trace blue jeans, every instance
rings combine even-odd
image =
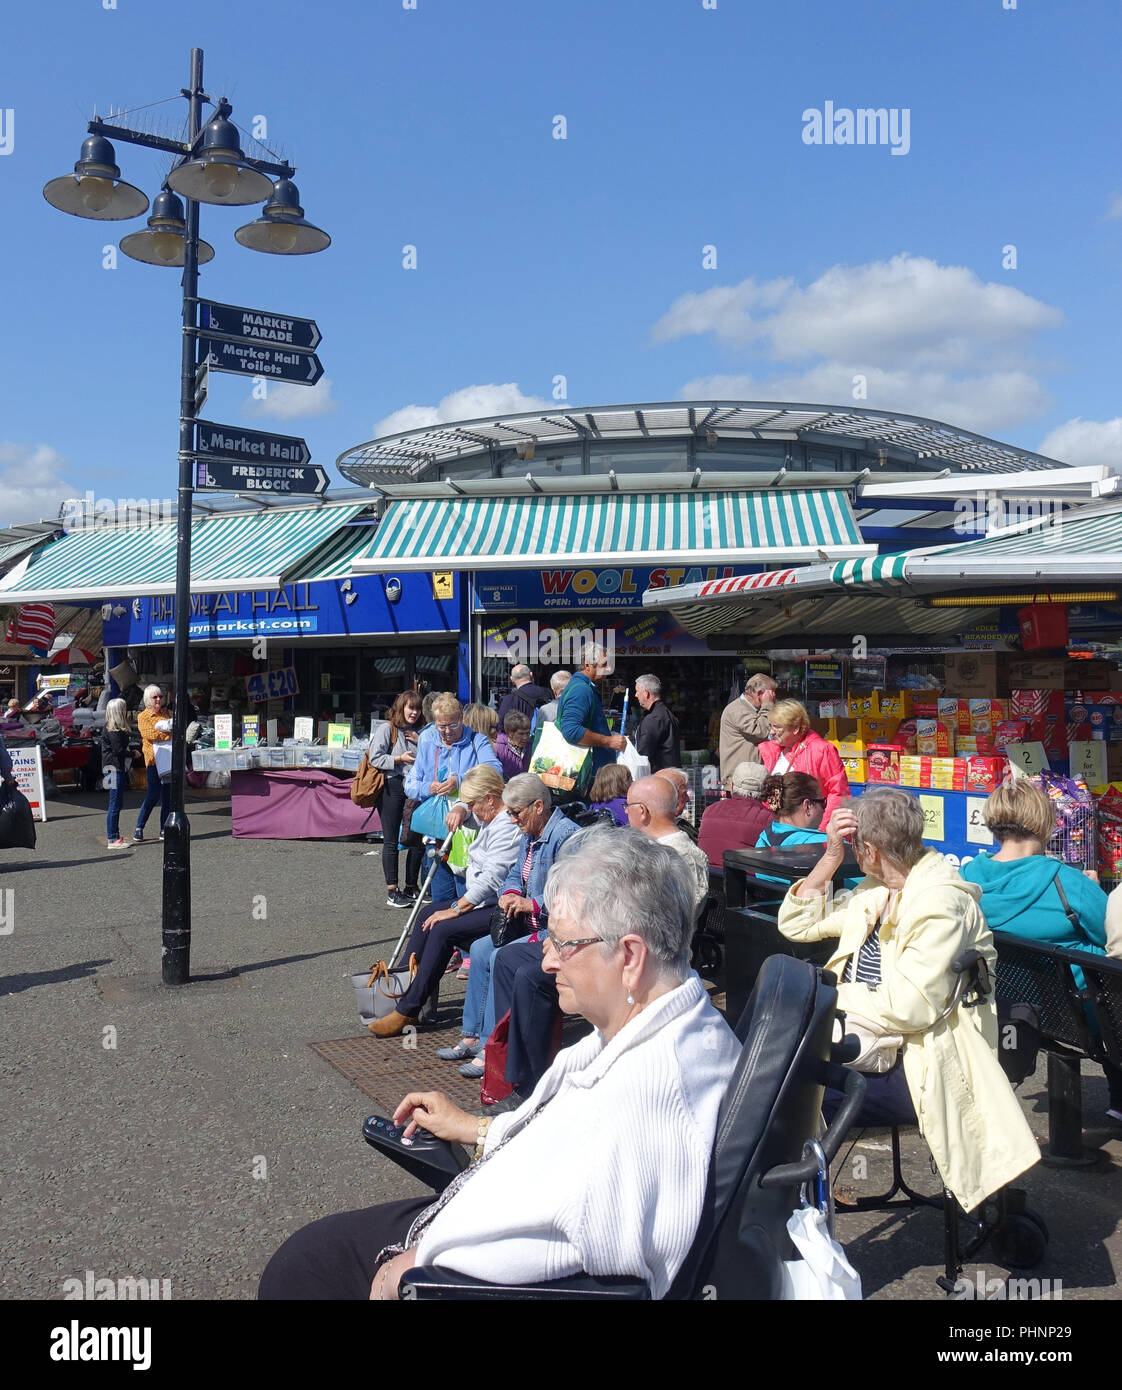
[[[120,838],[119,819],[123,804],[125,785],[127,773],[119,770],[116,774],[116,784],[109,792],[109,800],[107,812],[107,840],[112,841]],[[106,768],[106,776],[112,770]]]
[[[136,831],[142,832],[149,815],[159,801],[160,807],[160,829],[162,833],[170,808],[170,784],[162,782],[154,764],[146,766],[146,793],[145,798],[139,810]]]
[[[488,933],[473,944],[470,951],[471,962],[465,999],[461,1035],[465,1037],[477,1037],[485,1041],[494,1030],[496,1022],[493,974],[493,959],[497,949]],[[528,935],[518,940],[524,943],[530,939]]]
[[[451,901],[463,895],[466,884],[465,879],[457,877],[445,863],[439,863],[436,868],[431,885],[432,902]]]

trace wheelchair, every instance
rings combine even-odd
[[[830,1059],[836,1003],[835,979],[831,974],[793,957],[776,956],[766,961],[734,1032],[744,1046],[720,1108],[701,1219],[692,1246],[666,1296],[668,1300],[777,1299],[782,1291],[784,1262],[795,1258],[786,1223],[808,1187],[817,1184],[821,1194],[829,1194],[828,1166],[843,1141],[864,1097],[865,1079]],[[423,1300],[650,1299],[646,1282],[630,1276],[603,1277],[580,1274],[549,1283],[519,1286],[483,1282],[449,1271],[428,1267],[409,1270],[402,1278],[401,1298]],[[441,1191],[469,1161],[463,1147],[428,1138],[425,1153],[402,1148],[388,1135],[381,1117],[371,1116],[362,1129],[368,1143]],[[827,1084],[844,1092],[844,1099],[831,1126],[820,1136],[822,1094]]]
[[[1034,1268],[1046,1254],[1049,1235],[1044,1219],[1027,1207],[1024,1190],[1006,1186],[973,1212],[965,1213],[945,1186],[940,1194],[924,1195],[909,1186],[903,1174],[900,1143],[901,1124],[890,1128],[893,1185],[884,1193],[845,1202],[837,1200],[838,1212],[890,1210],[923,1205],[942,1209],[944,1220],[944,1272],[935,1283],[953,1299],[970,1298],[969,1286],[959,1279],[964,1265],[989,1241],[996,1257],[1012,1269]],[[999,1027],[1013,1045],[999,1047],[999,1059],[1009,1081],[1016,1086],[1035,1070],[1038,1034],[1032,1020],[1022,1015],[1003,1017],[999,1013]],[[956,1007],[978,1007],[992,992],[993,986],[985,956],[977,950],[968,950],[951,962],[956,981],[950,1002],[934,1022],[943,1021]],[[845,1047],[835,1049],[835,1058],[845,1055]]]

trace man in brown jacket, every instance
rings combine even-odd
[[[743,694],[726,707],[721,715],[719,751],[721,778],[726,787],[730,784],[733,771],[741,761],[762,762],[757,745],[768,738],[770,710],[775,700],[776,682],[768,675],[756,674],[747,681]]]

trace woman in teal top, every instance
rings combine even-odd
[[[962,878],[982,888],[980,906],[990,928],[1046,945],[1101,955],[1106,955],[1106,892],[1076,868],[1045,856],[1044,847],[1054,830],[1054,809],[1046,794],[1027,779],[1021,777],[1008,786],[999,788],[986,800],[985,822],[1001,847],[995,855],[982,853],[960,869]],[[1122,1070],[1104,1063],[1110,1097],[1108,1115],[1122,1123]],[[1081,970],[1072,968],[1077,988],[1085,987]]]
[[[771,775],[764,780],[759,799],[772,811],[773,820],[760,834],[756,843],[757,847],[786,849],[808,844],[825,843],[827,836],[817,828],[824,815],[826,798],[817,779],[805,773],[788,772],[782,775]],[[755,876],[762,881],[783,883],[787,880],[758,872]]]

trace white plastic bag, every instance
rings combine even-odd
[[[843,1249],[830,1235],[825,1214],[809,1206],[794,1211],[787,1224],[788,1233],[801,1258],[784,1262],[782,1299],[786,1301],[799,1300],[862,1300],[860,1277],[849,1262]]]
[[[632,776],[632,780],[636,781],[651,774],[650,762],[647,757],[639,755],[633,743],[627,740],[625,749],[617,754],[617,763],[628,768]]]

